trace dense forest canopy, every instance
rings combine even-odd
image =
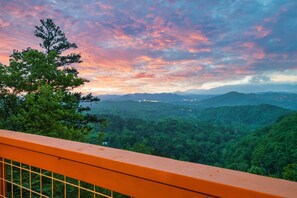
[[[96,144],[99,141],[99,143],[107,146],[177,159],[233,169],[263,175],[297,181],[297,113],[290,113],[281,117],[275,123],[266,127],[252,130],[237,130],[224,124],[193,120],[171,119],[154,121],[134,118],[123,118],[118,116],[105,114],[99,117],[106,119],[106,125],[99,126],[99,140],[95,132],[89,136],[89,141]]]
[[[296,181],[296,154],[297,150],[296,146],[297,131],[296,127],[297,120],[295,111],[280,107],[294,105],[292,100],[297,94],[283,93],[259,93],[262,102],[266,100],[268,104],[257,102],[253,105],[227,106],[220,106],[227,103],[216,98],[223,98],[236,100],[235,104],[240,104],[241,96],[246,98],[246,94],[230,93],[223,96],[208,96],[200,101],[193,99],[194,95],[184,101],[184,97],[173,95],[173,99],[166,98],[168,94],[149,95],[149,99],[143,99],[147,94],[131,95],[114,99],[110,98],[91,106],[91,111],[101,119],[105,120],[104,124],[95,127],[97,131],[90,134],[89,142],[106,146],[130,150],[155,155],[238,170]],[[201,108],[200,104],[206,103],[211,100],[213,105],[219,107],[207,107]],[[280,106],[271,105],[269,101],[272,101]],[[250,95],[254,98],[251,102],[255,101],[255,95]]]
[[[258,174],[287,179],[297,181],[297,147],[296,149],[297,141],[297,113],[293,113],[281,118],[274,124],[246,135],[238,141],[228,145],[223,155],[225,160],[225,167],[243,171],[246,171]]]
[[[177,103],[153,102],[121,101],[101,101],[100,103],[91,105],[91,112],[98,115],[105,114],[111,114],[126,118],[139,118],[145,120],[152,120],[156,121],[170,118],[171,119],[197,120],[204,121],[209,121],[237,129],[255,129],[258,127],[265,126],[273,123],[281,116],[291,112],[291,110],[272,105],[263,104],[261,105],[229,106],[206,108],[202,108],[199,106],[195,106],[187,102],[176,104]]]

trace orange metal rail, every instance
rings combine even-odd
[[[297,183],[279,179],[275,179],[236,171],[170,159],[121,150],[47,137],[10,131],[0,130],[0,158],[13,160],[70,177],[135,197],[198,197],[297,197]],[[0,196],[4,194],[3,182],[1,182],[0,191]],[[3,173],[0,173],[0,177],[4,177]]]
[[[1,196],[5,197],[6,195],[6,190],[5,185],[6,185],[4,181],[5,180],[0,180],[0,196]],[[4,166],[1,162],[0,164],[0,178],[4,178],[5,176],[5,170],[3,166]],[[2,160],[1,158],[1,154],[0,157],[0,161]],[[1,145],[0,147],[0,152],[1,150]],[[1,134],[1,130],[0,132]]]

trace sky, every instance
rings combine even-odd
[[[34,36],[35,25],[40,26],[40,19],[52,18],[57,25],[64,31],[69,41],[77,44],[78,48],[75,52],[81,53],[83,63],[74,66],[80,71],[80,76],[91,81],[79,89],[84,93],[107,94],[136,93],[151,93],[184,91],[190,89],[207,89],[224,85],[243,84],[297,83],[297,0],[100,0],[0,0],[0,63],[8,65],[10,55],[14,49],[21,50],[29,47],[41,50],[39,46],[40,40]]]

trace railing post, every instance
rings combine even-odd
[[[7,195],[7,187],[5,179],[6,173],[5,167],[4,160],[3,158],[0,158],[0,197],[6,197]]]

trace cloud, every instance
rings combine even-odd
[[[266,29],[262,26],[260,25],[258,25],[254,27],[255,31],[250,34],[252,34],[259,38],[262,38],[267,36],[272,31],[267,29]]]
[[[293,70],[291,70],[281,73],[275,73],[271,74],[271,77],[270,77],[273,82],[280,83],[296,83],[297,81],[297,69]]]
[[[138,73],[134,75],[134,78],[152,78],[156,75],[147,73],[143,72],[140,72],[142,73]]]
[[[3,28],[4,28],[10,25],[10,23],[6,21],[4,21],[4,20],[0,18],[0,27]]]
[[[266,76],[254,76],[248,81],[251,83],[257,83],[270,82],[271,81],[270,77]]]
[[[150,92],[173,91],[200,87],[204,85],[219,85],[230,82],[234,83],[270,81],[285,78],[283,72],[296,69],[297,63],[297,50],[296,37],[297,25],[296,21],[297,15],[296,11],[297,5],[294,1],[262,1],[258,0],[242,1],[189,1],[185,0],[175,1],[164,0],[156,1],[144,1],[140,3],[136,0],[127,1],[109,0],[82,0],[74,1],[50,0],[42,1],[26,0],[22,1],[11,0],[9,1],[0,1],[0,62],[7,64],[9,56],[14,48],[20,50],[30,47],[41,49],[37,46],[40,41],[33,35],[34,25],[38,25],[41,18],[53,18],[56,23],[65,32],[68,39],[77,44],[79,48],[73,52],[81,53],[84,62],[76,66],[83,77],[92,81],[80,89],[85,91],[106,92]],[[273,77],[268,74],[274,73]]]

